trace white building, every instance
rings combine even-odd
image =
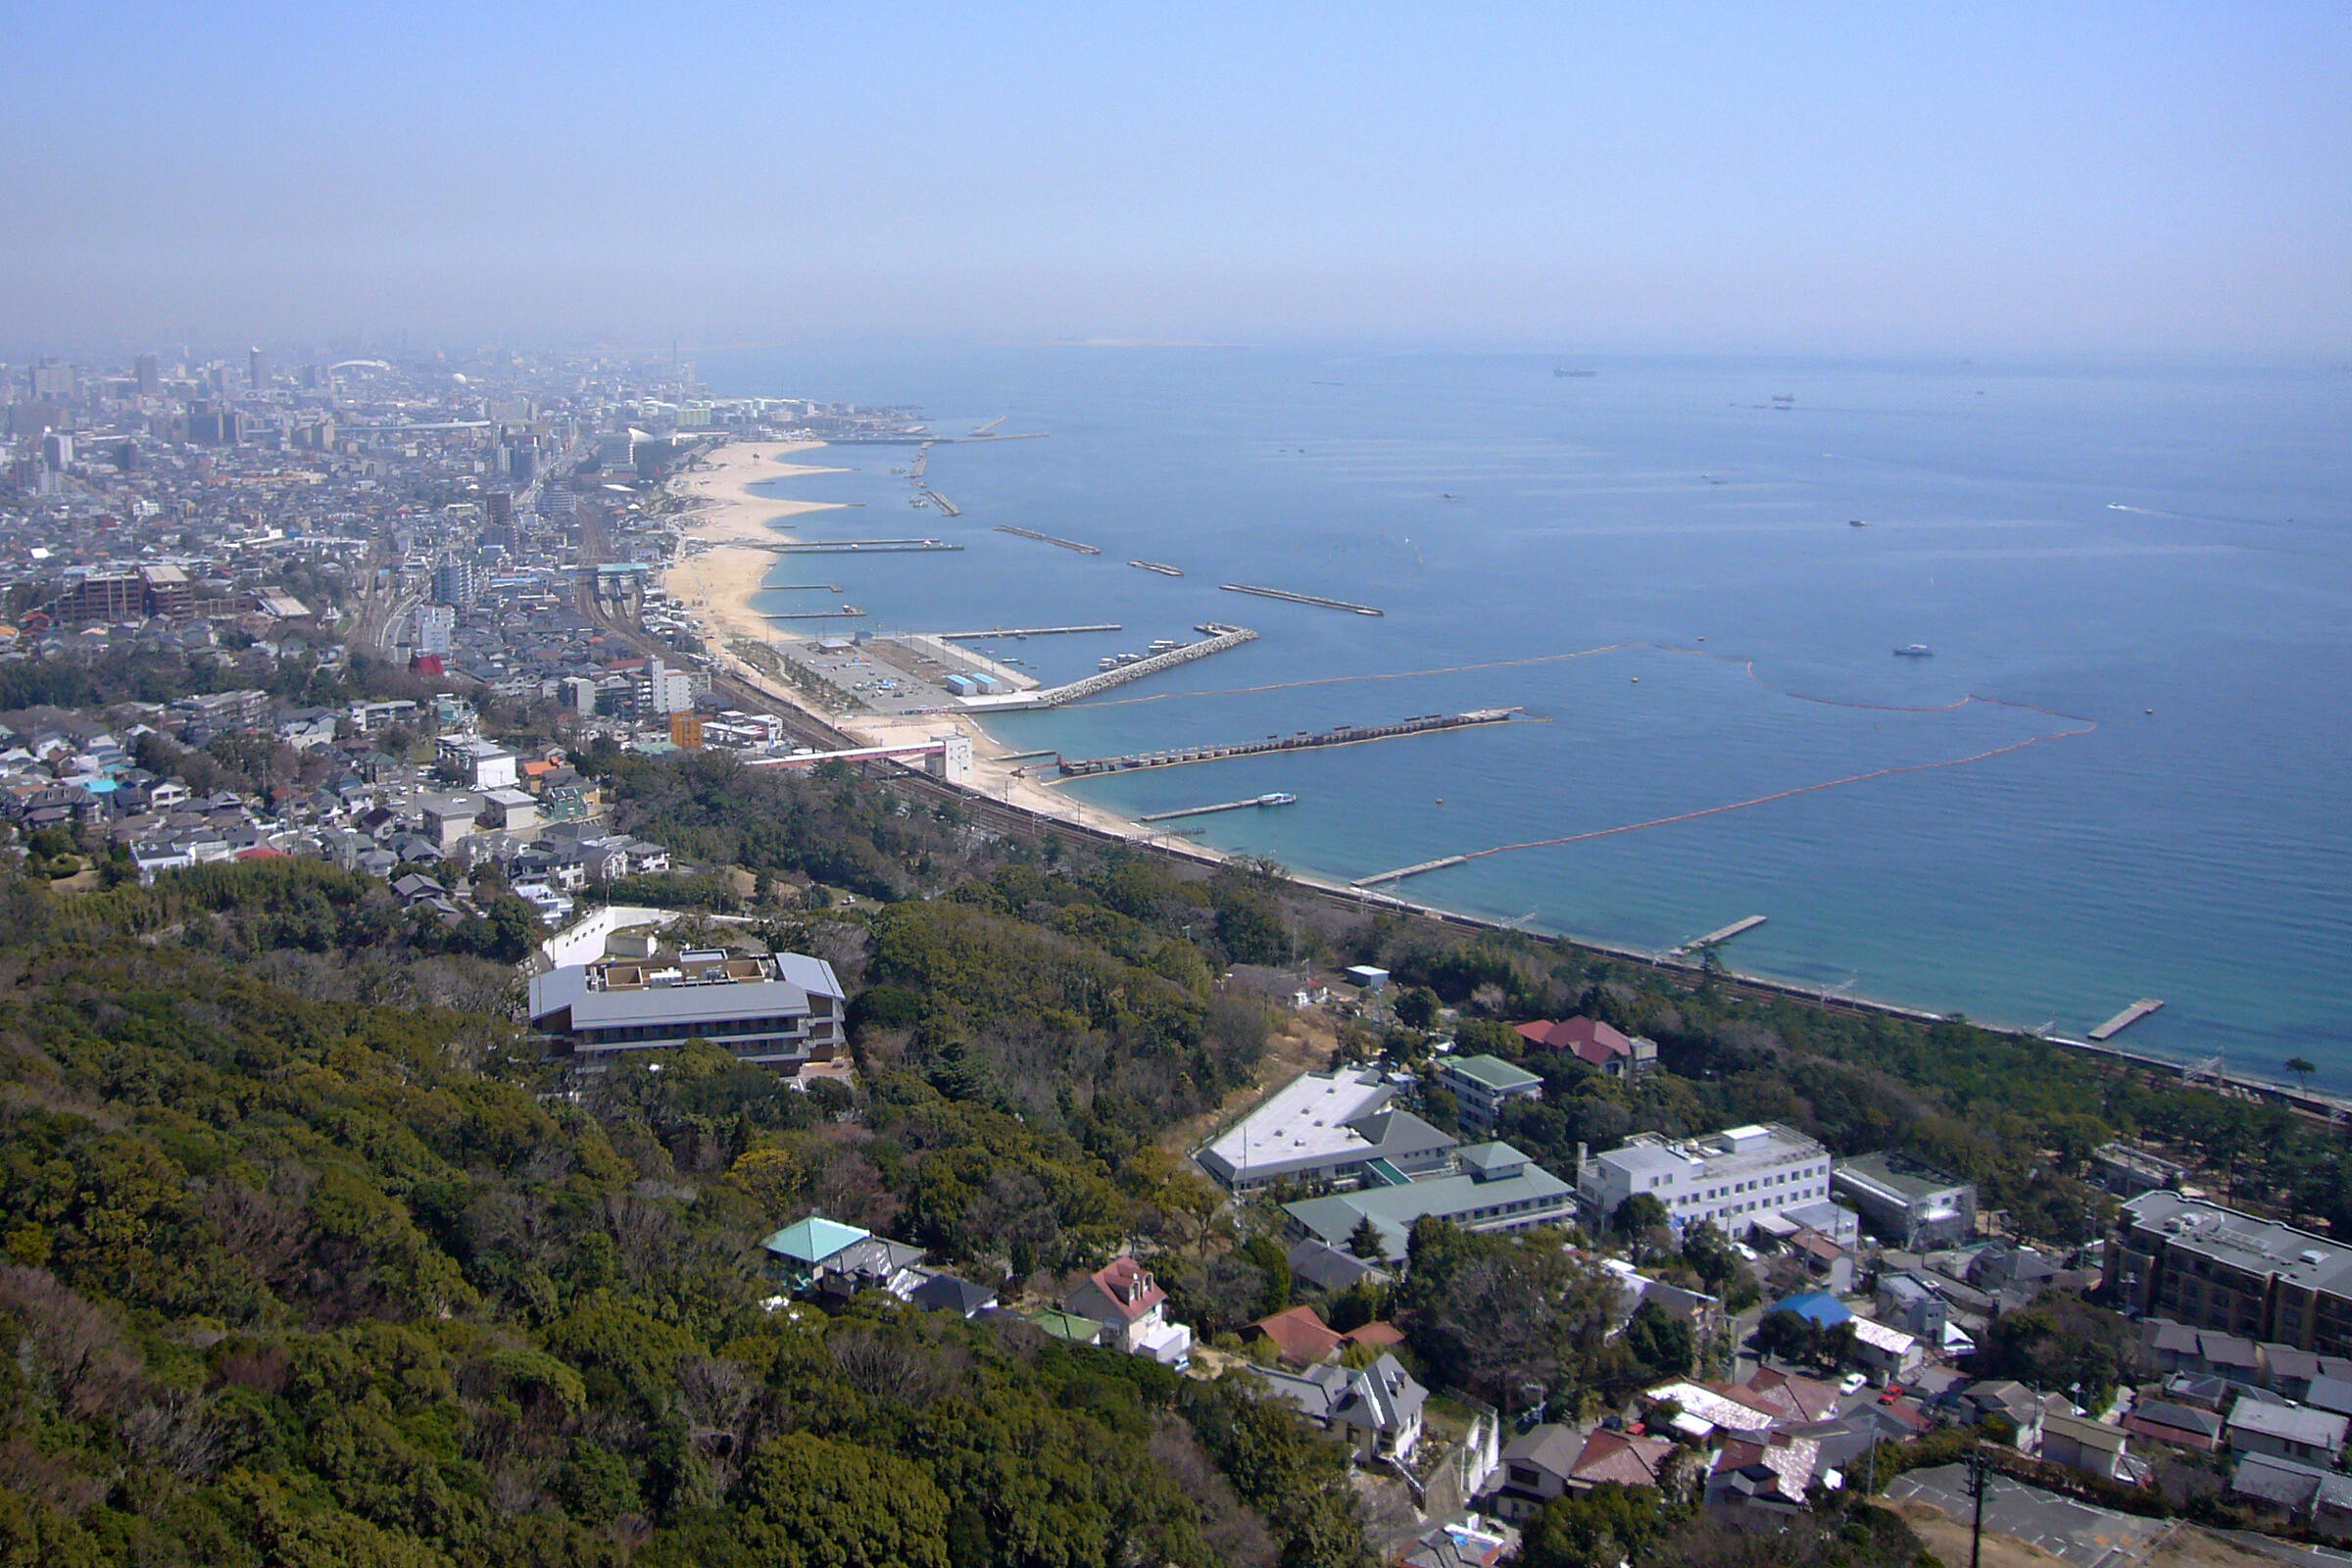
[[[456,610],[449,605],[417,605],[413,612],[413,648],[419,655],[448,656],[453,652]]]
[[[1398,1180],[1442,1167],[1456,1141],[1411,1113],[1389,1107],[1396,1089],[1379,1071],[1358,1069],[1300,1075],[1195,1155],[1201,1167],[1232,1192],[1248,1192],[1278,1181],[1315,1183],[1367,1178],[1373,1161],[1385,1161],[1399,1173]]]
[[[1710,1222],[1734,1237],[1744,1233],[1757,1215],[1790,1214],[1829,1200],[1832,1160],[1826,1149],[1816,1141],[1779,1124],[1738,1126],[1710,1136],[1672,1142],[1657,1134],[1639,1134],[1617,1150],[1584,1160],[1578,1176],[1578,1194],[1589,1219],[1604,1224],[1627,1199],[1643,1193],[1657,1200],[1677,1226]]]
[[[518,760],[515,754],[477,737],[445,735],[437,742],[437,760],[443,771],[469,789],[483,791],[515,788],[518,781]]]

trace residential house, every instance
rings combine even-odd
[[[1327,1364],[1297,1374],[1271,1370],[1261,1374],[1271,1393],[1290,1403],[1320,1427],[1345,1437],[1353,1455],[1361,1462],[1409,1461],[1421,1437],[1427,1392],[1393,1355],[1384,1353],[1367,1368],[1352,1369]]]
[[[998,1292],[992,1288],[968,1282],[951,1273],[941,1271],[930,1273],[912,1292],[908,1298],[912,1304],[927,1310],[949,1311],[968,1320],[999,1307]]]
[[[2122,1419],[2123,1428],[2133,1435],[2175,1447],[2197,1452],[2216,1452],[2221,1446],[2226,1423],[2218,1413],[2188,1405],[2142,1398]]]
[[[2044,1411],[2037,1454],[2041,1459],[2112,1481],[2130,1481],[2127,1465],[2128,1436],[2124,1429],[2054,1411]]]
[[[1192,1338],[1189,1326],[1168,1321],[1163,1313],[1167,1293],[1133,1256],[1120,1256],[1090,1276],[1063,1299],[1062,1310],[1074,1316],[1090,1319],[1102,1325],[1104,1345],[1131,1353],[1148,1355],[1163,1364],[1181,1367],[1188,1363]]]
[[[1311,1306],[1300,1304],[1252,1322],[1240,1331],[1244,1341],[1270,1340],[1283,1362],[1301,1367],[1320,1363],[1338,1352],[1344,1337],[1328,1327]]]
[[[1603,1021],[1580,1016],[1561,1021],[1539,1020],[1514,1026],[1516,1030],[1533,1048],[1569,1054],[1606,1075],[1614,1077],[1632,1077],[1655,1065],[1656,1043],[1642,1037],[1629,1037]]]
[[[2275,1404],[2243,1396],[2230,1408],[2227,1432],[2232,1454],[2260,1453],[2322,1465],[2332,1465],[2343,1448],[2347,1432],[2346,1416],[2302,1406]]]
[[[1497,1468],[1489,1478],[1476,1500],[1480,1510],[1507,1524],[1524,1524],[1548,1502],[1567,1492],[1583,1446],[1574,1428],[1547,1422],[1519,1435],[1503,1447]]]
[[[1819,1441],[1784,1432],[1773,1432],[1762,1436],[1731,1438],[1717,1454],[1707,1480],[1704,1496],[1707,1506],[1728,1511],[1791,1514],[1805,1510],[1819,1453]]]
[[[879,1238],[864,1229],[811,1214],[762,1239],[768,1276],[794,1293],[846,1296],[866,1288],[913,1287],[910,1271],[923,1255],[923,1249]]]
[[[2333,1540],[2352,1539],[2352,1479],[2323,1467],[2256,1452],[2240,1459],[2233,1472],[2230,1494],[2241,1502],[2285,1516],[2289,1522],[2308,1525],[2316,1533]]]

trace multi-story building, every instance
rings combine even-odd
[[[1371,1179],[1383,1163],[1404,1176],[1440,1167],[1456,1140],[1410,1113],[1391,1107],[1396,1089],[1375,1070],[1344,1070],[1299,1076],[1196,1154],[1199,1164],[1227,1189],[1243,1194],[1278,1182],[1309,1183]]]
[[[446,656],[453,654],[456,613],[454,606],[445,605],[418,605],[413,609],[413,646],[417,655]]]
[[[2115,1241],[2106,1250],[2105,1284],[2132,1311],[2325,1355],[2352,1355],[2352,1248],[2277,1221],[2264,1220],[2204,1200],[2162,1190],[2144,1193],[2122,1205]]]
[[[1860,1212],[1866,1225],[1880,1240],[1911,1251],[1962,1245],[1974,1232],[1977,1199],[1974,1185],[1897,1153],[1873,1153],[1848,1159],[1838,1168],[1833,1183],[1835,1192]]]
[[[1461,1126],[1467,1131],[1482,1135],[1491,1134],[1498,1123],[1504,1106],[1512,1102],[1541,1101],[1543,1094],[1543,1079],[1492,1054],[1445,1057],[1438,1076],[1442,1084],[1454,1095]]]
[[[621,1051],[676,1048],[700,1037],[747,1061],[793,1069],[806,1062],[831,1060],[844,1044],[844,991],[827,962],[796,953],[745,957],[706,949],[645,959],[612,960],[558,968],[530,980],[529,1013],[534,1029],[568,1041],[575,1054],[592,1058]]]
[[[472,790],[514,788],[518,781],[518,759],[515,753],[474,736],[445,735],[436,742],[437,765],[445,775]]]
[[[437,603],[461,609],[472,607],[477,595],[476,579],[472,562],[453,554],[444,556],[435,565],[433,571],[433,598]]]
[[[1578,1196],[1591,1221],[1604,1224],[1625,1200],[1641,1193],[1656,1199],[1675,1224],[1712,1223],[1734,1236],[1744,1233],[1757,1215],[1782,1214],[1805,1224],[1804,1209],[1829,1202],[1832,1158],[1821,1143],[1777,1123],[1735,1127],[1709,1136],[1674,1142],[1656,1134],[1640,1134],[1616,1150],[1581,1161]]]
[[[1380,1238],[1380,1260],[1403,1260],[1412,1228],[1422,1218],[1435,1218],[1474,1231],[1510,1231],[1572,1223],[1576,1213],[1575,1189],[1506,1143],[1493,1143],[1461,1148],[1452,1154],[1453,1174],[1434,1174],[1385,1185],[1369,1185],[1356,1192],[1286,1204],[1286,1235],[1290,1241],[1316,1241],[1342,1251],[1355,1250],[1357,1229],[1368,1219]]]

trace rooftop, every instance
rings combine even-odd
[[[2188,1250],[2255,1275],[2275,1274],[2299,1287],[2352,1297],[2352,1248],[2278,1222],[2258,1219],[2205,1200],[2159,1190],[2140,1195],[2122,1205],[2136,1225],[2161,1235],[2169,1246]]]
[[[1542,1078],[1491,1054],[1447,1058],[1444,1070],[1482,1085],[1490,1090],[1499,1093],[1540,1085]]]

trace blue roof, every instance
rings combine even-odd
[[[1849,1321],[1854,1314],[1828,1293],[1812,1292],[1790,1297],[1780,1302],[1773,1310],[1788,1310],[1825,1329]]]
[[[768,1236],[761,1244],[764,1250],[806,1263],[814,1264],[831,1257],[846,1248],[868,1238],[870,1233],[862,1229],[816,1216],[809,1216]]]

